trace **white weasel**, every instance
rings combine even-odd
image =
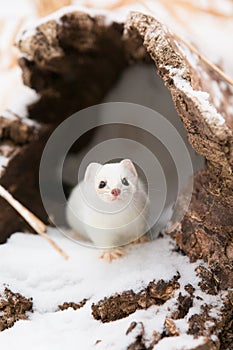
[[[137,239],[145,234],[147,230],[147,224],[149,201],[143,185],[132,162],[128,159],[124,159],[119,163],[114,163],[102,165],[97,163],[92,163],[87,167],[84,179],[73,190],[69,199],[66,212],[68,224],[76,234],[92,241],[96,247],[103,248],[112,248],[121,246]]]

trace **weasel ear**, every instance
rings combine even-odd
[[[90,163],[87,167],[85,174],[84,179],[85,182],[89,182],[93,181],[97,172],[102,166],[101,164],[97,163]]]
[[[123,167],[129,171],[130,171],[133,176],[135,177],[139,176],[137,174],[137,172],[133,163],[130,159],[125,159],[121,161],[120,164],[122,164]]]

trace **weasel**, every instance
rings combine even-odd
[[[113,163],[102,165],[98,163],[93,163],[89,164],[86,170],[84,178],[73,190],[70,196],[67,204],[66,213],[67,221],[74,234],[85,239],[91,240],[96,247],[105,249],[100,257],[109,261],[124,255],[122,249],[116,248],[138,239],[146,233],[149,211],[149,201],[143,185],[131,160],[125,159],[118,163]]]

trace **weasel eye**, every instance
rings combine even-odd
[[[129,183],[127,179],[125,178],[124,178],[121,180],[123,185],[128,186],[129,186]]]
[[[105,181],[101,181],[99,184],[99,188],[101,189],[105,187],[106,186],[106,182]]]

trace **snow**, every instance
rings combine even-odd
[[[181,335],[183,336],[179,336],[170,338],[163,338],[155,348],[157,350],[175,350],[179,349],[181,350],[190,349],[190,347],[195,348],[193,347],[197,347],[200,345],[204,342],[204,337],[201,337],[197,339],[194,339],[193,336],[189,335]]]
[[[21,71],[19,67],[15,67],[15,68],[8,71],[3,71],[1,74],[1,79],[0,110],[0,115],[3,115],[4,111],[7,109],[18,115],[20,117],[26,118],[28,116],[27,105],[34,103],[39,100],[40,96],[33,90],[26,86],[22,84]]]
[[[6,167],[9,161],[9,158],[8,158],[4,156],[0,155],[0,175],[1,175],[4,169],[4,167]]]
[[[209,100],[210,98],[210,94],[204,91],[194,90],[191,85],[187,80],[182,77],[184,70],[171,67],[172,66],[166,66],[170,74],[173,78],[174,84],[196,103],[197,108],[199,108],[202,113],[202,115],[214,134],[218,136],[220,139],[224,139],[226,135],[226,132],[230,132],[225,122],[225,118],[219,113],[217,111],[214,105],[212,105]],[[215,92],[216,90],[216,83],[215,85]]]
[[[42,238],[36,235],[16,233],[10,238],[6,244],[0,246],[1,263],[0,268],[0,293],[4,290],[6,284],[14,292],[18,292],[29,298],[33,296],[33,306],[34,312],[29,314],[29,321],[18,321],[13,327],[0,333],[0,346],[9,350],[20,349],[31,350],[31,343],[34,350],[51,349],[57,350],[66,348],[73,349],[124,349],[135,340],[140,324],[126,336],[126,332],[132,321],[143,322],[145,329],[145,338],[149,339],[155,331],[162,332],[165,316],[169,316],[176,306],[176,299],[172,298],[160,306],[153,306],[146,310],[139,310],[123,319],[108,323],[104,323],[94,320],[91,314],[91,305],[105,297],[131,289],[137,292],[144,288],[152,280],[158,281],[159,279],[170,280],[178,271],[181,275],[179,282],[181,286],[175,293],[176,297],[180,291],[185,294],[184,286],[189,282],[196,288],[195,296],[199,296],[204,300],[194,299],[194,311],[199,311],[202,304],[211,304],[220,314],[222,305],[220,296],[205,295],[198,287],[199,278],[194,271],[198,263],[189,263],[188,258],[174,251],[174,244],[171,239],[166,237],[141,245],[133,245],[126,248],[126,254],[124,258],[114,261],[110,264],[98,259],[100,252],[95,249],[83,247],[67,239],[55,229],[49,228],[49,235],[69,254],[70,258],[67,262]],[[181,333],[179,337],[163,339],[155,349],[189,349],[190,345],[202,343],[202,338],[195,339],[185,334],[187,327],[187,318],[175,321]],[[67,302],[79,302],[85,298],[89,299],[86,305],[78,310],[69,309],[65,311],[58,311],[58,305]],[[102,341],[95,345],[97,340]]]
[[[20,40],[25,40],[25,39],[34,35],[37,27],[49,21],[54,20],[61,25],[61,17],[69,13],[80,11],[81,12],[87,13],[92,16],[103,15],[104,17],[106,26],[110,25],[113,21],[120,22],[124,22],[128,14],[124,11],[121,16],[120,16],[114,12],[103,9],[88,8],[84,6],[80,5],[72,5],[68,6],[65,6],[49,15],[40,19],[29,21],[22,27],[18,34],[16,38],[16,43]]]
[[[16,17],[17,18],[10,18],[12,17],[8,18],[8,21],[5,21],[3,26],[4,34],[4,40],[0,40],[0,52],[4,53],[4,55],[1,55],[0,65],[0,69],[7,69],[11,63],[12,55],[13,38],[16,31],[20,24],[20,20]],[[1,27],[0,30],[1,32]]]

